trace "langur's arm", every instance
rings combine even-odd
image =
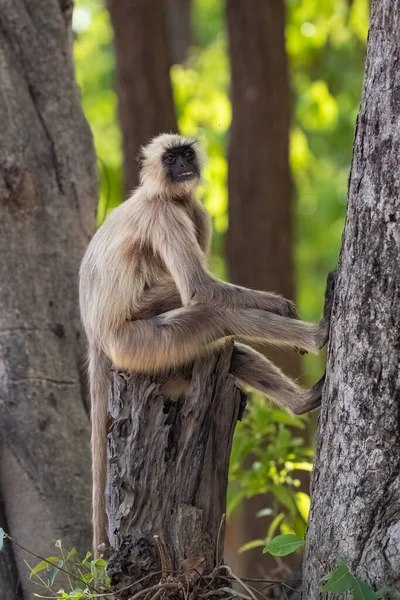
[[[161,257],[174,280],[181,296],[183,305],[215,305],[227,308],[257,308],[292,318],[297,318],[297,314],[294,306],[290,301],[271,293],[253,290],[226,283],[211,276],[207,271],[205,266],[206,256],[200,247],[196,233],[196,226],[183,209],[174,206],[172,210],[165,211],[153,226],[152,231],[154,248]]]
[[[297,312],[295,306],[290,300],[286,299],[279,295],[269,292],[255,290],[224,282],[220,280],[214,279],[214,295],[216,303],[233,308],[255,308],[268,311],[277,314],[291,318],[298,318]]]
[[[164,211],[153,225],[151,230],[152,234],[152,243],[155,251],[160,256],[175,282],[182,300],[183,307],[196,303],[194,299],[201,298],[206,299],[210,294],[209,290],[213,285],[213,281],[205,266],[206,257],[199,244],[196,234],[195,226],[185,211],[179,207],[173,206]]]

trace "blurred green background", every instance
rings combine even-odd
[[[298,308],[303,319],[317,320],[320,316],[326,274],[336,266],[345,216],[347,180],[350,166],[353,134],[360,98],[368,23],[368,0],[286,0],[286,49],[289,61],[291,99],[290,162],[294,184],[294,232],[293,249]],[[215,228],[211,268],[220,277],[226,278],[227,272],[224,250],[224,238],[228,225],[227,152],[232,111],[229,92],[230,72],[224,2],[220,0],[193,0],[191,18],[193,41],[185,63],[173,65],[170,72],[179,128],[182,133],[198,135],[206,146],[209,156],[201,196],[213,219]],[[270,517],[267,525],[260,524],[260,540],[241,539],[252,546],[262,545],[265,537],[271,537],[279,531],[304,534],[309,506],[307,486],[301,486],[301,473],[311,471],[312,453],[307,419],[295,419],[260,398],[254,398],[243,421],[237,428],[231,464],[231,483],[228,502],[228,513],[231,517],[245,498],[270,492],[260,517]],[[101,191],[98,218],[99,225],[107,213],[123,199],[123,162],[114,77],[113,32],[108,12],[100,0],[76,0],[73,20],[76,68],[84,110],[93,132],[97,151]],[[318,379],[323,371],[323,358],[305,357],[303,366],[306,380],[310,383]]]

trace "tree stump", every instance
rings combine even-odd
[[[120,589],[156,572],[154,580],[147,579],[143,587],[160,579],[160,572],[180,573],[183,561],[191,558],[183,566],[199,562],[205,574],[210,573],[216,565],[222,563],[224,536],[224,518],[230,454],[235,425],[244,407],[246,398],[229,373],[233,343],[228,341],[222,348],[199,360],[194,365],[188,390],[175,401],[162,393],[163,380],[119,372],[114,373],[109,408],[112,421],[108,442],[108,478],[107,489],[110,551],[108,557],[109,571],[113,585]]]

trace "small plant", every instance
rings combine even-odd
[[[111,595],[109,578],[106,572],[107,562],[103,559],[93,559],[91,552],[87,552],[83,560],[79,559],[75,547],[65,553],[60,540],[55,541],[56,555],[43,558],[25,548],[0,528],[0,551],[3,546],[4,540],[8,540],[32,556],[36,557],[40,562],[34,566],[24,561],[29,571],[29,578],[39,587],[50,592],[46,596],[38,593],[32,594],[38,598],[59,599],[63,600],[72,599],[76,600],[96,598]],[[67,589],[58,585],[60,573],[65,576],[62,584],[68,583]]]
[[[327,574],[321,578],[321,591],[336,594],[351,593],[353,600],[376,600],[384,598],[388,600],[400,600],[400,593],[386,586],[374,591],[370,584],[354,575],[346,561],[342,558],[337,558],[335,562],[335,568],[331,573]],[[285,556],[294,552],[305,544],[304,540],[293,534],[283,534],[275,537],[267,542],[262,553],[268,553],[274,556]]]

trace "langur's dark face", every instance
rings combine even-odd
[[[191,146],[188,145],[167,149],[162,156],[162,160],[165,172],[168,180],[175,183],[184,182],[195,179],[199,179],[200,175],[200,171],[195,152]]]

